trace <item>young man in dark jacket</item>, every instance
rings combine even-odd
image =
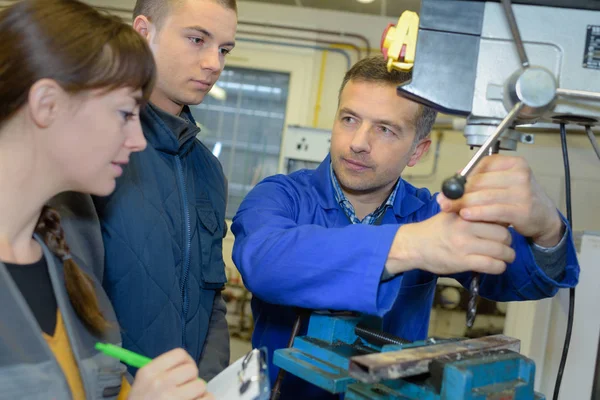
[[[198,363],[201,377],[209,380],[229,364],[229,337],[225,318],[226,308],[220,292],[226,281],[222,251],[222,240],[226,233],[225,214],[227,191],[226,181],[219,160],[195,137],[199,131],[188,106],[199,104],[221,75],[226,55],[233,49],[237,22],[236,0],[138,0],[135,7],[133,27],[148,40],[158,65],[158,79],[150,103],[139,115],[148,146],[146,150],[132,156],[111,197],[93,199],[101,224],[105,250],[105,264],[103,284],[114,306],[123,334],[123,347],[152,358],[175,347],[184,347]]]

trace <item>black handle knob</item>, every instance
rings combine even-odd
[[[464,193],[466,181],[466,177],[457,174],[452,177],[447,179],[443,182],[442,189],[443,194],[448,198],[454,200],[459,199]]]

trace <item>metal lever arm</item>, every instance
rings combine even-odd
[[[586,132],[594,150],[598,158],[600,159],[600,147],[597,142],[594,134],[590,126],[586,126]]]
[[[513,38],[517,47],[517,51],[523,68],[529,68],[529,61],[526,54],[523,43],[513,10],[512,11],[511,0],[502,0],[502,4],[506,15]]]
[[[587,100],[591,100],[600,101],[600,93],[595,92],[567,89],[558,88],[556,91],[556,95],[568,98],[574,98]]]
[[[514,122],[523,106],[523,103],[518,102],[511,110],[498,126],[494,134],[490,135],[488,138],[460,173],[444,181],[442,188],[443,193],[447,198],[455,200],[461,198],[464,192],[466,181],[466,177],[483,157],[487,155],[491,147],[496,143],[503,132]]]

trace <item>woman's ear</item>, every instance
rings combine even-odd
[[[64,105],[63,103],[66,98],[66,94],[60,85],[56,81],[49,79],[41,79],[34,84],[29,91],[28,102],[29,113],[32,120],[39,128],[46,128],[50,126],[56,118],[59,111]]]

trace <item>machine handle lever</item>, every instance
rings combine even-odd
[[[522,102],[515,103],[515,105],[498,126],[495,132],[491,135],[488,138],[460,173],[444,181],[442,187],[442,192],[447,198],[455,200],[463,196],[466,182],[466,177],[483,157],[487,155],[492,147],[498,140],[501,135],[516,119],[519,113],[524,106]]]
[[[577,99],[600,101],[600,93],[596,92],[568,89],[559,88],[556,90],[556,94],[563,97]]]
[[[517,51],[523,68],[528,68],[530,64],[527,56],[525,50],[524,46],[516,20],[511,4],[511,0],[501,0],[505,12],[512,35],[517,47]]]
[[[493,154],[498,152],[499,146],[499,139],[501,135],[517,118],[524,105],[522,102],[517,102],[497,127],[495,132],[491,135],[488,138],[460,173],[444,181],[442,187],[442,192],[447,198],[455,200],[461,198],[465,192],[466,177],[484,156]],[[470,294],[467,313],[467,327],[471,328],[474,323],[476,315],[479,296],[479,285],[480,277],[478,273],[474,272],[469,290]]]

